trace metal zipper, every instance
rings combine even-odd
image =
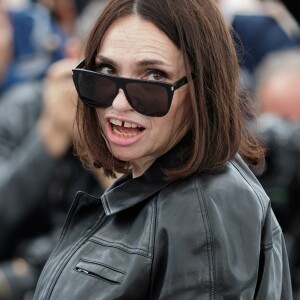
[[[76,266],[75,270],[81,273],[83,273],[87,275],[91,274],[90,273],[90,272],[84,269],[77,267]]]
[[[98,274],[95,273],[79,267],[75,267],[75,271],[76,271],[85,275],[87,275],[95,277],[95,278],[103,280],[110,283],[111,284],[121,284],[117,281],[113,280],[103,277]]]

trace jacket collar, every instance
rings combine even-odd
[[[182,152],[187,145],[190,146],[191,140],[188,135],[172,149],[167,153],[155,161],[151,167],[141,176],[136,178],[132,178],[131,174],[124,175],[117,179],[114,183],[101,197],[101,199],[106,215],[112,215],[118,213],[131,207],[147,199],[167,185],[172,182],[164,180],[165,175],[162,169],[169,168],[175,168],[183,163],[183,159]]]

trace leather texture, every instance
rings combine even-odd
[[[156,299],[184,300],[193,299],[258,299],[263,300],[292,299],[289,269],[283,234],[270,206],[270,201],[255,177],[238,155],[221,169],[211,174],[197,174],[183,180],[174,182],[164,182],[162,169],[172,156],[168,155],[163,159],[159,159],[140,177],[132,179],[130,175],[125,175],[120,178],[99,198],[90,196],[82,192],[78,193],[70,211],[59,241],[43,271],[37,287],[34,300],[50,300],[69,299],[75,300]]]

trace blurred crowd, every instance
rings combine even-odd
[[[77,134],[74,124],[77,97],[72,81],[72,70],[82,58],[87,34],[93,23],[104,7],[107,0],[0,0],[0,281],[0,300],[32,300],[38,277],[56,241],[75,194],[81,189],[98,197],[111,182],[100,173],[92,173],[81,165],[72,146]],[[283,229],[288,249],[295,299],[300,299],[300,205],[298,199],[300,192],[300,29],[299,16],[291,1],[259,0],[216,0],[233,31],[240,62],[240,86],[251,94],[258,118],[253,121],[253,126],[266,148],[266,163],[261,175],[256,174],[270,197],[274,211]]]

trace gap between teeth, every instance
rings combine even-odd
[[[133,123],[127,122],[123,122],[119,120],[114,119],[110,119],[110,123],[117,126],[122,126],[128,128],[135,128],[139,127],[139,126]]]

